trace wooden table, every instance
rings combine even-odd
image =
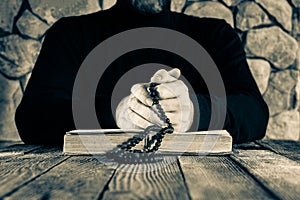
[[[231,156],[192,156],[170,157],[171,162],[166,165],[154,164],[107,166],[92,156],[64,156],[60,148],[27,145],[8,142],[0,142],[0,199],[111,199],[300,199],[300,142],[284,141],[276,141],[263,141],[237,146]]]

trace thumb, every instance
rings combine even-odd
[[[169,71],[168,70],[169,75],[177,79],[179,79],[180,75],[181,75],[181,71],[177,68],[175,68],[173,69]]]
[[[151,81],[151,82],[162,83],[172,82],[178,80],[178,77],[179,79],[181,73],[179,69],[175,68],[169,71],[167,71],[164,69],[159,70],[152,76]]]

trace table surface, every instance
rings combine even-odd
[[[164,163],[115,165],[109,166],[93,156],[72,156],[64,155],[60,148],[54,147],[37,146],[5,141],[0,142],[0,199],[132,199],[300,199],[300,142],[288,141],[268,140],[236,146],[232,154],[227,156],[193,156],[167,157]]]

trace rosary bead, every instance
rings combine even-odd
[[[154,149],[152,150],[157,151],[158,149],[158,147],[156,146],[152,148]]]
[[[155,90],[151,91],[150,90],[150,95],[153,99],[155,95]]]
[[[151,138],[154,140],[155,140],[159,137],[156,135],[155,135]]]
[[[161,146],[161,142],[156,142],[158,143],[154,146],[159,147]]]
[[[149,92],[155,91],[155,88],[153,87],[149,87]]]
[[[157,100],[153,100],[153,105],[155,105],[159,103],[159,101]]]
[[[165,121],[168,125],[170,123],[170,119],[168,118],[167,117]]]
[[[158,85],[160,84],[153,82],[151,83],[150,84],[150,88],[153,88],[157,86]]]

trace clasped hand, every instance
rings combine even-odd
[[[179,132],[185,132],[190,128],[193,121],[194,111],[194,107],[192,102],[190,99],[188,89],[183,81],[179,80],[180,74],[180,70],[175,68],[169,71],[162,69],[156,72],[151,79],[151,82],[160,83],[156,87],[160,97],[159,103],[162,107],[166,115],[170,120],[175,130]],[[149,83],[140,83],[132,86],[130,95],[124,98],[119,104],[116,110],[116,120],[119,127],[124,129],[131,128],[145,128],[154,124],[161,126],[167,125],[157,116],[158,110],[151,104],[153,103],[148,93]]]

